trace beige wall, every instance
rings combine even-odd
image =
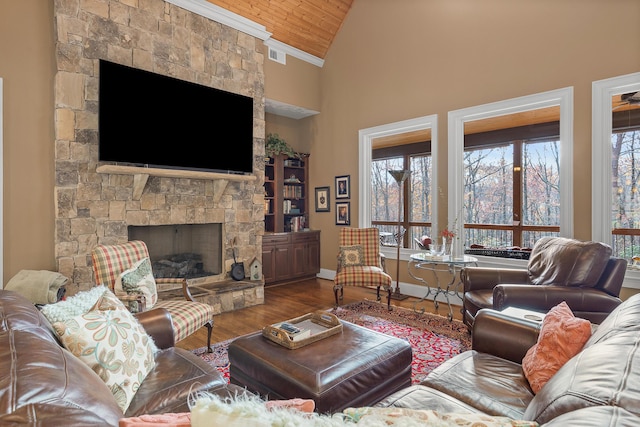
[[[4,222],[3,226],[4,242],[4,283],[21,269],[55,269],[54,248],[54,206],[53,189],[54,185],[53,78],[55,70],[53,36],[54,32],[53,11],[53,1],[33,0],[10,1],[2,0],[0,4],[0,76],[3,80],[4,96],[3,102],[4,140],[3,160],[4,176]]]
[[[267,59],[269,54],[265,45],[264,51],[265,61],[264,65],[265,75],[265,97],[269,99],[319,112],[321,99],[320,96],[320,80],[321,68],[301,60],[289,55],[286,58],[286,64],[281,64],[272,60]]]
[[[358,129],[438,113],[439,184],[446,192],[447,115],[449,111],[571,86],[574,90],[574,157],[575,237],[589,240],[591,232],[591,85],[593,81],[640,71],[640,26],[625,24],[627,17],[640,17],[640,2],[633,0],[518,0],[400,0],[355,0],[349,13],[325,60],[321,76],[322,100],[321,114],[314,119],[310,162],[311,186],[333,185],[335,175],[351,175],[352,195],[352,225],[357,226],[358,211]],[[333,214],[335,202],[332,197],[332,213],[311,213],[310,222],[313,228],[322,228],[322,268],[334,270],[338,233]],[[446,204],[442,203],[439,218],[446,221]],[[395,271],[395,264],[390,262],[390,271]]]

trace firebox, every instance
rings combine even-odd
[[[222,223],[210,223],[206,224],[189,224],[146,226],[128,226],[128,240],[141,240],[145,242],[148,248],[154,276],[158,278],[184,278],[188,279],[218,275],[222,273],[223,267]]]

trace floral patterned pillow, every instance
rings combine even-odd
[[[108,288],[102,297],[91,311],[52,325],[65,348],[89,366],[107,384],[123,412],[126,411],[140,385],[155,364],[154,353],[156,347],[152,340],[146,333],[143,328],[117,297]]]
[[[364,265],[364,251],[362,246],[358,245],[351,246],[340,246],[339,262],[341,267],[358,266]]]
[[[158,297],[156,283],[152,273],[152,267],[149,258],[143,258],[137,262],[130,269],[123,271],[116,280],[114,287],[115,294],[118,296],[135,295],[142,294],[145,298],[146,310],[150,309],[156,304]]]

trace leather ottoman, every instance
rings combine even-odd
[[[297,349],[289,349],[263,337],[260,331],[237,338],[229,344],[230,383],[242,386],[269,399],[284,399],[299,398],[314,399],[317,413],[333,413],[349,407],[367,406],[372,405],[398,390],[411,385],[411,372],[412,350],[408,343],[400,339],[370,330],[342,320],[343,328],[342,332]]]

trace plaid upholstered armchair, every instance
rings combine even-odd
[[[168,310],[172,318],[175,340],[177,342],[189,336],[202,327],[207,327],[207,350],[212,353],[211,338],[213,323],[213,309],[210,305],[195,301],[191,295],[185,279],[173,278],[153,278],[148,249],[145,243],[139,239],[121,244],[113,245],[99,245],[92,250],[92,263],[97,284],[102,284],[110,288],[125,304],[133,312],[143,311],[153,308],[164,308]],[[158,287],[181,287],[185,300],[159,300]]]
[[[334,292],[336,307],[344,295],[344,286],[377,287],[377,300],[380,301],[380,289],[382,286],[387,293],[387,305],[390,310],[391,290],[392,277],[385,270],[385,256],[379,252],[379,246],[380,240],[378,228],[341,228],[339,236],[338,264],[334,284]]]

